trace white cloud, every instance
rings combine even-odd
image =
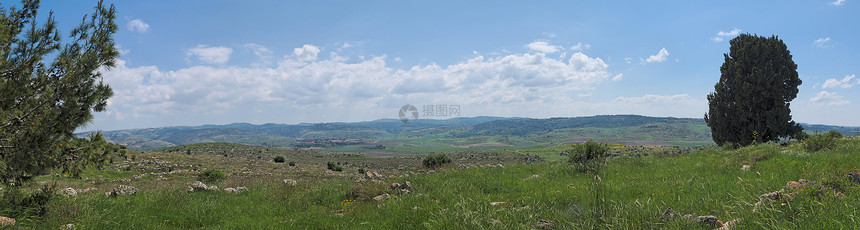
[[[212,64],[222,64],[226,63],[229,59],[232,52],[232,48],[220,46],[216,47],[211,47],[204,45],[198,45],[197,47],[189,49],[186,53],[190,56],[195,56],[199,60],[205,63]]]
[[[653,95],[647,94],[641,97],[626,97],[620,96],[616,98],[613,102],[617,103],[640,104],[646,103],[647,104],[657,103],[658,104],[670,104],[675,103],[681,101],[689,101],[693,99],[687,94],[667,95]]]
[[[576,51],[581,51],[581,50],[590,48],[592,46],[589,44],[584,44],[580,42],[577,42],[577,45],[570,47],[571,50]]]
[[[257,44],[253,43],[249,43],[242,46],[250,50],[258,57],[259,61],[253,65],[265,66],[271,64],[273,57],[273,52],[264,46]]]
[[[850,75],[846,75],[843,79],[839,80],[835,79],[836,78],[827,79],[823,85],[822,88],[826,89],[829,88],[850,88],[854,86],[855,85],[860,84],[860,79],[858,79],[854,80],[855,76],[854,74]]]
[[[813,44],[818,47],[829,47],[831,43],[831,39],[828,37],[826,38],[820,38],[814,41]]]
[[[830,3],[833,5],[838,6],[844,5],[844,4],[846,0],[837,0]]]
[[[669,53],[665,48],[662,48],[656,55],[652,55],[648,57],[645,61],[650,63],[651,62],[661,62],[665,61]]]
[[[849,104],[850,102],[851,101],[844,100],[842,96],[838,95],[839,94],[835,92],[821,91],[820,92],[810,99],[809,101],[814,103],[826,105],[831,106],[835,106]]]
[[[543,53],[554,53],[559,51],[564,48],[560,46],[555,46],[551,45],[547,42],[541,41],[536,41],[526,45],[526,47],[530,49],[531,50]]]
[[[618,81],[622,80],[623,76],[623,73],[620,73],[618,74],[612,78],[612,81]]]
[[[632,63],[632,58],[630,57],[626,57],[624,58],[625,62],[625,63],[629,64]]]
[[[720,31],[717,34],[717,36],[712,38],[712,40],[716,42],[720,42],[724,40],[726,38],[733,38],[739,34],[742,30],[735,28],[734,29],[728,32]]]
[[[132,20],[127,23],[127,27],[129,31],[140,33],[145,33],[149,31],[150,25],[139,19],[136,19]]]
[[[549,58],[544,53],[526,54],[512,54],[500,57],[487,58],[480,55],[458,63],[444,66],[436,64],[418,65],[403,69],[388,67],[385,56],[371,57],[361,61],[348,63],[334,54],[330,59],[319,59],[320,46],[304,45],[278,61],[276,67],[256,66],[246,68],[231,66],[193,66],[172,71],[164,71],[154,66],[129,67],[124,60],[119,60],[116,68],[104,72],[105,82],[111,85],[117,94],[112,99],[108,115],[115,119],[122,117],[150,117],[168,115],[180,116],[235,112],[241,108],[251,107],[266,110],[280,109],[301,113],[322,109],[348,111],[358,109],[366,112],[370,108],[396,108],[406,103],[456,103],[468,106],[504,105],[509,108],[524,108],[538,104],[569,100],[577,91],[589,90],[612,77],[606,72],[608,65],[601,59],[576,52],[567,59]],[[261,46],[246,45],[246,47],[265,53],[269,50]],[[197,55],[204,52],[193,52],[195,56],[207,57],[220,55]],[[196,51],[218,48],[201,46]],[[208,61],[224,63],[216,57]]]
[[[300,61],[307,62],[316,60],[320,51],[321,50],[317,47],[312,45],[307,44],[299,48],[295,48],[293,54],[294,57]]]

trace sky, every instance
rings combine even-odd
[[[386,118],[397,118],[400,107],[413,104],[420,112],[419,118],[440,119],[455,117],[491,116],[549,118],[617,114],[702,118],[708,109],[706,95],[714,90],[731,39],[741,33],[780,37],[788,46],[803,83],[791,106],[794,121],[860,127],[860,76],[860,29],[860,3],[852,0],[789,1],[305,1],[190,1],[104,1],[116,5],[119,29],[114,38],[122,54],[114,68],[103,69],[104,79],[115,91],[106,111],[94,114],[94,120],[80,131],[230,123],[301,123],[365,121]],[[41,18],[53,9],[64,35],[95,7],[97,1],[70,1],[48,0],[42,2]],[[3,7],[20,3],[3,0]],[[459,115],[446,112],[457,106]]]

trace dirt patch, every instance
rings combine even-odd
[[[579,138],[575,138],[569,140],[565,142],[560,143],[559,145],[563,145],[584,143],[588,141],[588,140],[592,140],[596,142],[602,142],[620,144],[632,146],[645,146],[658,147],[677,146],[666,142],[656,141],[643,140],[629,139],[601,139]]]
[[[478,147],[497,146],[512,146],[512,145],[495,142],[486,142],[482,143],[478,143],[465,145],[459,146],[454,146],[457,147],[465,148]]]

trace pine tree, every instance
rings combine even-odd
[[[98,133],[85,140],[75,138],[74,130],[92,120],[92,111],[103,111],[113,93],[110,87],[102,82],[101,71],[114,66],[118,54],[112,35],[118,30],[115,20],[116,13],[113,4],[108,9],[99,1],[93,14],[82,19],[81,24],[72,30],[69,37],[72,42],[62,43],[52,11],[43,24],[37,23],[39,0],[23,0],[21,8],[12,7],[6,8],[0,7],[0,182],[19,185],[38,175],[43,175],[54,169],[60,169],[66,174],[77,175],[84,167],[105,161],[110,148]]]
[[[718,144],[747,145],[758,142],[764,142],[786,137],[794,137],[802,132],[802,128],[792,120],[790,113],[790,101],[796,98],[801,81],[796,70],[797,66],[793,61],[790,52],[784,42],[774,35],[769,38],[747,34],[742,34],[730,41],[730,53],[724,54],[725,60],[720,69],[721,75],[720,80],[715,85],[715,91],[707,96],[709,103],[709,113],[706,113],[704,119],[712,131],[712,138]]]

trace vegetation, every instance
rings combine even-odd
[[[338,172],[343,171],[344,168],[339,163],[331,162],[331,161],[327,163],[327,169],[331,170],[332,171],[336,171]]]
[[[295,161],[291,161],[287,164],[290,166],[296,166],[296,162]]]
[[[100,68],[113,67],[118,54],[112,36],[118,30],[114,20],[116,12],[113,6],[107,8],[99,3],[91,17],[84,21],[70,33],[71,43],[62,43],[55,19],[51,15],[41,24],[37,21],[39,1],[24,0],[21,8],[0,8],[0,90],[0,160],[0,182],[22,184],[35,176],[44,174],[52,169],[60,167],[72,174],[77,173],[83,166],[103,161],[104,145],[99,134],[92,135],[90,140],[96,147],[74,139],[73,131],[92,119],[91,111],[103,111],[112,93],[111,88],[101,82]]]
[[[829,149],[835,146],[836,139],[841,138],[841,134],[837,132],[827,132],[829,133],[817,134],[813,135],[803,140],[803,144],[806,151],[811,152],[816,152]]]
[[[226,178],[226,176],[224,172],[219,170],[213,169],[207,169],[202,172],[198,175],[198,179],[202,182],[207,183],[212,183],[217,182],[225,178]]]
[[[277,156],[273,158],[273,161],[276,163],[284,163],[286,160],[287,159],[283,156]]]
[[[574,145],[574,148],[569,157],[568,162],[575,165],[580,171],[589,171],[593,173],[595,171],[605,162],[605,156],[609,150],[609,146],[603,143],[600,143],[590,140],[585,143]]]
[[[714,142],[721,146],[727,143],[744,146],[754,143],[761,143],[795,136],[802,132],[802,127],[791,119],[789,104],[797,95],[799,85],[803,82],[798,78],[797,66],[792,59],[792,56],[783,41],[774,36],[769,38],[747,34],[741,34],[730,41],[730,53],[724,54],[725,60],[720,69],[721,77],[714,87],[715,91],[707,96],[709,103],[709,111],[704,118],[711,130]]]
[[[452,160],[447,156],[443,154],[436,154],[434,155],[430,155],[426,157],[422,160],[422,163],[425,167],[433,169],[440,167],[444,165],[452,162]]]

